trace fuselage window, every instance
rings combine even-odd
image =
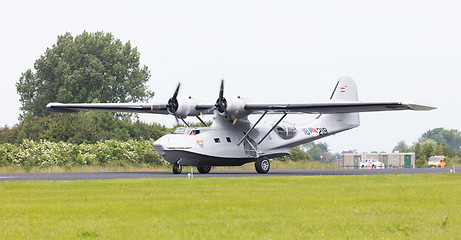
[[[231,143],[229,142],[231,142],[231,138],[230,137],[226,137],[227,142]]]
[[[220,143],[220,139],[218,138],[214,138],[214,142],[216,143]]]

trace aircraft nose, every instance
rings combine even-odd
[[[155,151],[157,151],[160,156],[164,156],[165,154],[166,144],[167,140],[166,140],[165,136],[158,139],[158,140],[154,142],[153,147]]]

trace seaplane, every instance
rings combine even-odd
[[[366,112],[413,110],[419,111],[432,110],[436,107],[412,103],[396,102],[381,102],[359,101],[357,87],[353,79],[343,75],[338,80],[328,101],[312,103],[258,103],[239,96],[228,98],[224,98],[224,81],[222,79],[218,98],[215,103],[209,104],[204,103],[192,97],[178,98],[181,83],[178,84],[172,97],[165,103],[160,104],[142,103],[48,103],[47,108],[53,112],[71,112],[87,110],[158,114],[173,115],[176,119],[184,122],[184,127],[177,127],[173,133],[162,136],[152,146],[163,159],[172,164],[172,170],[174,174],[181,174],[183,166],[195,166],[200,174],[208,174],[213,166],[238,166],[254,162],[256,172],[262,174],[268,173],[270,169],[270,159],[283,156],[290,155],[290,148],[355,128],[360,125],[359,112]],[[289,114],[316,114],[315,119],[305,124],[297,125],[283,120]],[[195,117],[205,126],[201,127],[190,127],[185,120],[188,117]],[[269,114],[276,114],[276,120],[269,124],[261,122]],[[202,119],[202,115],[213,115],[213,122],[209,127]],[[256,115],[257,121],[251,122],[247,116]]]

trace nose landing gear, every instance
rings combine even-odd
[[[182,166],[176,163],[174,163],[172,167],[172,170],[174,174],[180,174],[182,171]]]

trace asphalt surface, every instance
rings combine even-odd
[[[365,175],[388,174],[425,174],[448,173],[450,172],[450,168],[419,168],[415,169],[340,169],[318,170],[272,170],[267,174],[257,174],[254,170],[250,171],[212,171],[207,174],[200,174],[195,170],[192,177],[196,178],[232,177],[264,177],[287,176],[309,176],[332,175]],[[156,178],[187,178],[188,174],[187,167],[184,167],[182,174],[176,175],[169,171],[161,172],[96,172],[74,173],[26,173],[0,174],[0,181],[62,181],[85,180],[118,179]]]

